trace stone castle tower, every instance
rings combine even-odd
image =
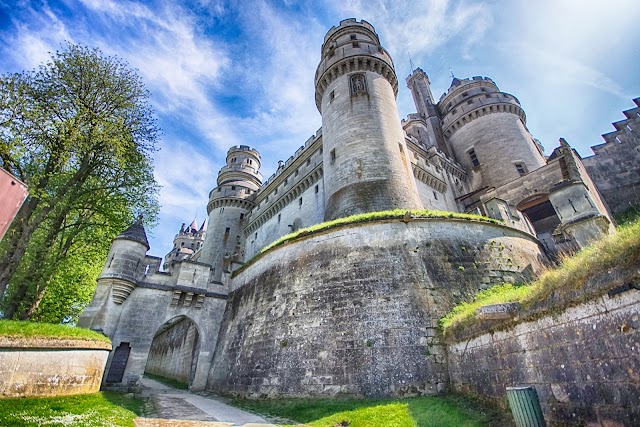
[[[346,20],[329,31],[325,37],[321,52],[321,61],[316,72],[316,103],[322,115],[323,133],[323,162],[325,166],[325,221],[353,214],[399,208],[417,209],[422,207],[413,180],[403,131],[399,119],[396,102],[398,83],[392,59],[382,46],[373,27],[365,21]]]
[[[212,266],[212,281],[220,282],[224,271],[229,271],[231,263],[242,261],[244,257],[245,238],[243,231],[246,216],[254,206],[252,199],[262,183],[262,176],[259,171],[260,165],[260,154],[255,150],[247,146],[242,145],[228,150],[226,158],[226,166],[219,171],[217,185],[210,193],[207,211],[209,216],[207,234],[199,261]]]
[[[163,267],[164,271],[171,272],[176,263],[188,258],[195,261],[199,259],[199,255],[206,236],[206,221],[198,228],[195,217],[191,224],[187,226],[183,223],[178,233],[174,238],[172,250],[165,256]]]

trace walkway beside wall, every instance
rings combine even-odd
[[[228,405],[210,395],[195,394],[185,390],[174,389],[154,380],[144,377],[141,382],[144,388],[143,395],[150,397],[155,405],[156,418],[136,418],[135,423],[136,427],[276,427],[269,423],[261,417]]]

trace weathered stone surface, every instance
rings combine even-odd
[[[219,392],[262,397],[348,394],[368,396],[434,394],[445,389],[447,381],[446,354],[436,331],[439,318],[451,307],[484,285],[479,279],[497,267],[496,252],[512,259],[517,267],[513,274],[526,277],[540,268],[540,263],[544,258],[536,241],[526,234],[499,225],[455,220],[413,220],[408,222],[386,221],[337,229],[279,247],[264,255],[234,278],[215,356],[207,387]]]
[[[535,387],[539,395],[545,418],[550,425],[583,425],[590,422],[594,425],[640,425],[640,375],[639,370],[640,330],[640,291],[633,289],[610,298],[606,295],[556,313],[533,320],[520,322],[504,330],[489,332],[457,340],[448,345],[449,374],[452,388],[459,392],[470,392],[504,405],[505,389],[509,386],[530,385]]]
[[[86,341],[72,340],[56,340],[36,339],[32,340],[20,339],[13,340],[4,338],[0,341],[0,397],[4,398],[17,397],[37,397],[69,395],[94,393],[99,390],[105,367],[106,362],[111,346],[104,342],[94,343]]]
[[[167,329],[157,334],[154,338],[150,349],[145,371],[154,374],[179,381],[188,384],[192,381],[191,374],[195,374],[195,369],[193,369],[193,358],[196,357],[199,351],[200,339],[197,329],[196,324],[188,318],[181,318],[177,323],[173,324]]]

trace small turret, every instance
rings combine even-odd
[[[410,90],[414,99],[414,103],[421,118],[424,123],[423,130],[421,131],[417,122],[413,127],[419,127],[413,131],[417,139],[425,142],[427,147],[433,145],[437,146],[440,151],[449,154],[449,150],[443,136],[437,109],[432,94],[428,75],[422,69],[417,68],[406,79],[407,86]],[[426,138],[421,138],[421,132],[424,132]],[[408,133],[413,133],[409,131],[412,130],[405,127]]]
[[[112,293],[113,301],[117,304],[122,304],[134,289],[139,279],[144,275],[145,265],[144,261],[146,253],[149,249],[149,245],[144,227],[142,221],[141,215],[133,224],[113,239],[111,249],[102,272],[97,280],[99,285],[106,285],[112,287]]]
[[[175,264],[180,261],[193,258],[194,254],[198,252],[202,247],[206,234],[205,220],[199,229],[195,218],[187,228],[183,222],[178,234],[174,235],[173,246],[170,252],[165,255],[163,267],[165,272],[172,272]]]

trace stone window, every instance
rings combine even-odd
[[[316,185],[315,188],[315,193],[317,194],[319,191],[319,185]]]
[[[252,164],[252,160],[251,159],[247,159],[247,164],[251,165]]]
[[[335,149],[332,149],[330,153],[330,159],[332,163],[335,162],[336,158],[336,156]]]
[[[281,221],[281,214],[278,214],[277,222],[280,223]]]
[[[468,93],[467,92],[463,92],[462,95],[463,97],[467,97],[468,95]]]
[[[527,172],[527,169],[525,164],[521,162],[517,162],[519,163],[515,163],[515,165],[516,169],[520,176],[524,176]]]
[[[474,149],[472,149],[468,151],[469,156],[472,163],[473,167],[477,167],[481,164],[480,163],[477,157]]]
[[[433,191],[434,199],[437,200],[438,200],[438,197],[436,191]]]
[[[469,104],[473,104],[473,100],[468,100],[467,103]]]
[[[294,173],[294,176],[298,176],[299,172],[299,171],[297,168]]]
[[[335,91],[331,91],[330,96],[330,101],[333,101],[335,98]]]
[[[359,42],[356,41],[352,43],[353,48],[358,48],[359,46]]]
[[[237,159],[235,157],[231,159],[231,163],[235,163]]]
[[[285,178],[283,186],[286,186],[288,183],[288,178]]]
[[[266,196],[265,201],[266,204],[268,202],[268,198],[270,197]]]
[[[235,186],[231,186],[231,190],[236,190],[236,187]]]
[[[299,206],[302,206],[303,201],[302,197],[300,198],[299,199]]]
[[[244,213],[240,213],[240,220],[243,220],[244,218]]]
[[[309,159],[307,159],[306,165],[309,166],[311,162],[311,161],[310,157]]]
[[[403,154],[404,156],[405,152],[404,154],[404,149],[401,143],[398,143],[399,149],[402,155]]]
[[[354,34],[352,34],[351,36],[350,34],[350,39],[352,40],[356,40],[357,38],[358,37]]]
[[[227,227],[225,230],[225,235],[228,235],[230,232],[230,227]]]

